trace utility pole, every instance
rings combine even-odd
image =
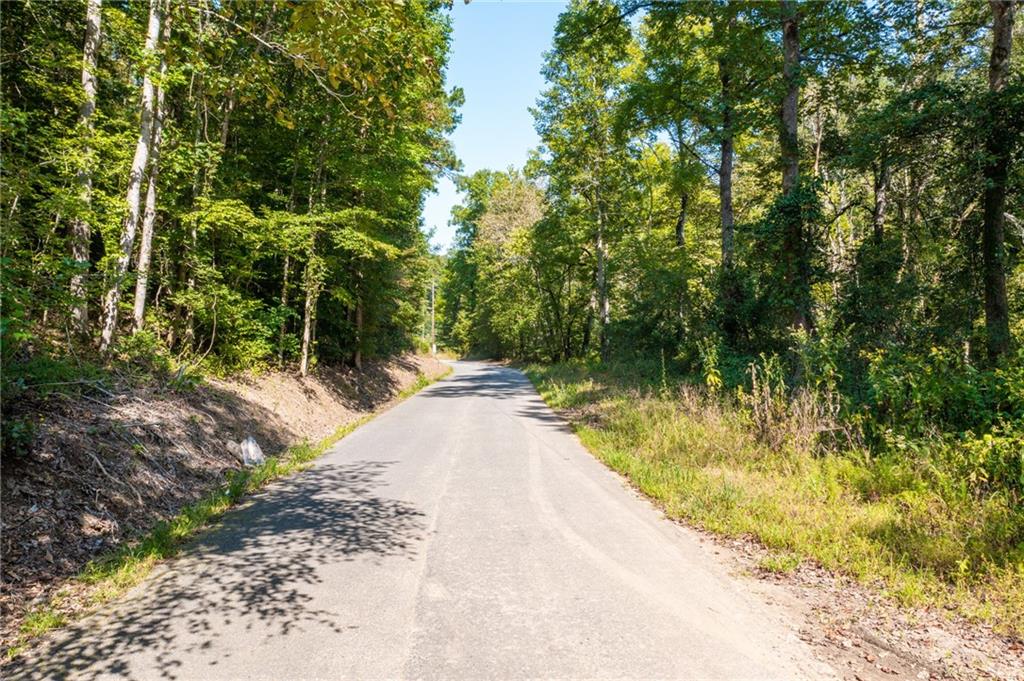
[[[431,305],[430,316],[430,322],[431,352],[432,355],[436,355],[435,328],[435,283],[433,277],[431,281],[430,298]]]

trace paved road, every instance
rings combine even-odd
[[[309,471],[271,487],[121,601],[53,638],[20,674],[39,677],[171,679],[578,678],[821,678],[831,675],[795,637],[780,613],[761,603],[689,533],[665,519],[586,452],[565,425],[542,402],[523,375],[513,369],[458,361],[453,374],[349,435]]]

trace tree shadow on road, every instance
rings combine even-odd
[[[560,416],[554,412],[542,402],[532,403],[522,406],[516,410],[515,414],[522,418],[530,420],[544,429],[558,432],[571,434],[575,432],[570,425]]]
[[[269,636],[285,635],[295,629],[311,626],[340,632],[351,624],[343,614],[319,608],[310,592],[321,582],[320,567],[334,562],[395,557],[413,558],[425,531],[424,514],[411,504],[379,496],[382,472],[395,462],[362,462],[320,466],[261,493],[248,506],[228,514],[221,526],[195,541],[180,562],[134,591],[131,597],[112,607],[112,614],[86,618],[41,646],[9,672],[8,678],[133,677],[130,661],[137,654],[155,660],[164,678],[174,679],[185,658],[215,647],[215,642],[227,626],[237,636],[240,623],[256,647]],[[211,659],[210,665],[231,663],[222,656]]]
[[[545,429],[572,434],[572,428],[559,416],[546,406],[529,379],[521,372],[498,366],[489,366],[470,373],[451,378],[424,391],[422,397],[428,399],[439,398],[488,397],[503,400],[520,399],[520,403],[514,415],[532,421]]]
[[[488,366],[470,373],[454,376],[424,391],[421,397],[428,398],[459,398],[471,396],[490,397],[500,399],[509,399],[536,394],[528,379],[519,372],[501,366]]]

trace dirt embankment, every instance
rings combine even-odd
[[[4,649],[14,641],[24,616],[32,606],[47,599],[92,558],[143,532],[223,484],[227,472],[241,467],[235,444],[251,434],[268,456],[302,441],[319,442],[341,426],[379,408],[415,382],[421,373],[431,378],[444,374],[446,367],[433,358],[408,356],[369,364],[361,371],[322,368],[306,379],[283,372],[230,380],[210,380],[196,388],[178,392],[163,386],[127,389],[95,384],[74,395],[53,395],[39,402],[39,425],[31,454],[4,462],[2,486],[2,625],[0,643]]]

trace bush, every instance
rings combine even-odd
[[[993,370],[981,370],[972,365],[964,356],[949,349],[933,347],[926,355],[903,352],[879,350],[866,355],[868,362],[869,401],[876,423],[885,428],[896,430],[907,436],[924,436],[939,432],[988,431],[1001,422],[1021,421],[1024,417],[1024,350],[1018,356],[1017,361]]]
[[[28,418],[14,418],[5,416],[0,427],[0,439],[2,439],[2,456],[5,461],[26,456],[31,453],[36,430],[34,421]]]
[[[133,370],[137,375],[149,375],[164,376],[170,373],[174,364],[172,357],[159,337],[153,332],[149,330],[142,330],[133,334],[126,334],[119,336],[114,346],[114,355],[119,361],[122,368]]]
[[[956,476],[977,493],[989,493],[999,490],[1007,490],[1015,504],[1024,501],[1024,428],[1018,422],[1015,428],[1009,424],[997,426],[990,432],[978,437],[972,437],[969,433],[960,441],[946,448],[951,454],[951,463],[956,472]]]
[[[863,419],[879,451],[919,460],[925,459],[958,487],[977,495],[1005,492],[1015,501],[1024,497],[1024,352],[1003,367],[986,370],[975,368],[962,355],[933,347],[927,355],[921,356],[908,353],[876,352],[869,356],[869,418]]]

